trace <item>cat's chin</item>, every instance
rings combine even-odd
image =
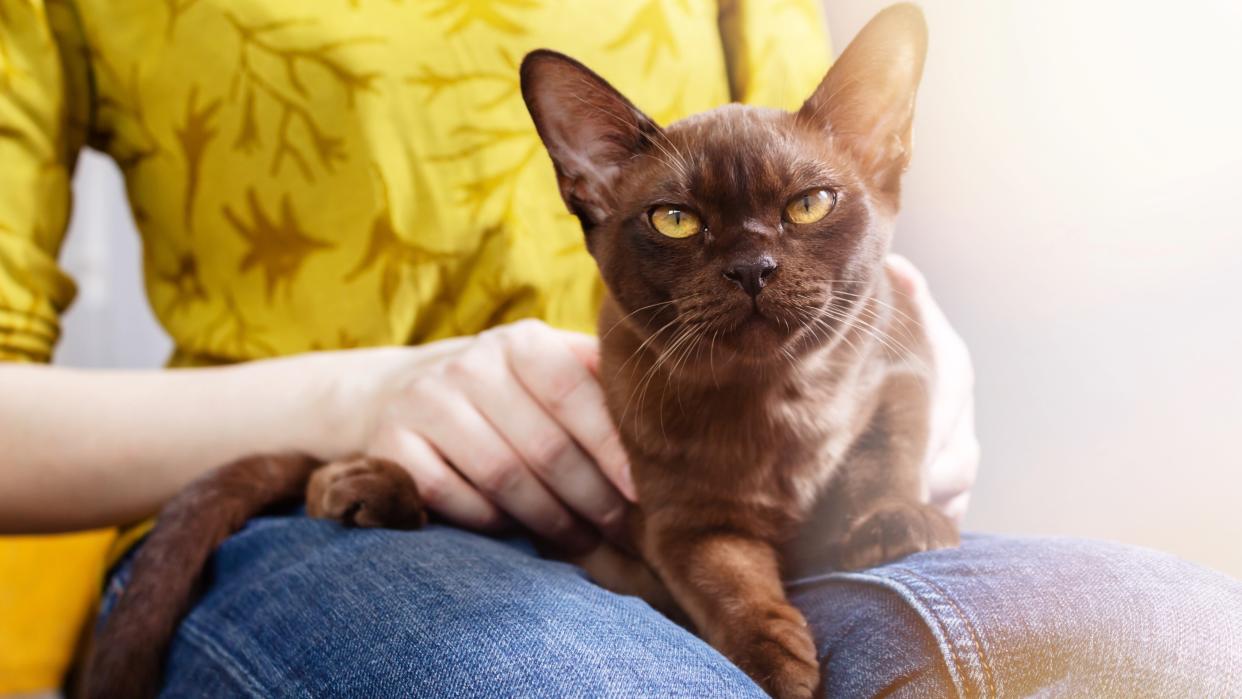
[[[749,363],[770,363],[783,356],[779,350],[791,340],[789,326],[767,314],[752,312],[734,326],[725,338],[729,348],[739,360]]]

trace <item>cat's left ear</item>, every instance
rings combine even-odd
[[[522,94],[537,130],[554,163],[562,196],[571,212],[578,216],[587,231],[611,215],[615,204],[613,193],[617,178],[624,166],[637,154],[645,151],[653,139],[661,135],[660,128],[606,81],[577,61],[560,53],[541,49],[529,53],[522,62],[520,73]]]
[[[864,27],[832,66],[820,85],[798,112],[797,119],[829,133],[834,140],[848,148],[866,177],[881,190],[895,196],[899,190],[900,178],[910,159],[915,96],[922,75],[927,43],[927,28],[921,10],[913,4],[903,3],[884,9]]]

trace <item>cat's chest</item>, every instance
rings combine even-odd
[[[856,437],[862,405],[858,395],[860,384],[837,377],[813,376],[794,383],[698,391],[658,404],[642,423],[642,428],[632,436],[663,470],[681,475],[686,479],[757,498],[792,501],[797,509],[808,508]]]

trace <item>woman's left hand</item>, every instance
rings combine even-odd
[[[918,307],[930,342],[934,376],[931,412],[931,431],[923,466],[931,502],[960,525],[966,511],[979,466],[980,450],[975,430],[974,409],[974,373],[969,350],[931,296],[925,279],[906,258],[891,254],[886,263],[896,282],[896,291],[911,296]]]

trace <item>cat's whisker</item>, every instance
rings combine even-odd
[[[687,349],[683,352],[681,357],[675,361],[673,366],[669,373],[669,378],[680,371],[686,360],[690,358],[692,351],[697,361],[699,351],[701,351],[702,344],[702,340],[704,333],[700,331],[695,334]],[[677,396],[679,408],[684,412],[684,407],[681,402],[681,394],[680,389],[681,385],[679,382]],[[698,330],[697,324],[693,327]],[[666,379],[666,391],[668,382]]]
[[[823,309],[800,307],[798,309],[808,314],[808,321],[812,323],[811,327],[817,338],[821,336],[820,330],[825,343],[830,345],[839,338],[856,354],[860,354],[860,350],[849,337],[849,326],[844,326],[840,329],[834,328],[822,317]]]
[[[637,314],[645,310],[670,305],[676,302],[672,300],[669,300],[648,305],[635,310],[627,314],[617,321],[604,333],[600,337],[601,341],[606,340],[611,334],[618,327],[627,320]]]
[[[719,384],[714,363],[714,349],[719,332],[719,328],[713,331],[709,353],[709,363],[713,380],[713,383],[716,388],[719,388]]]
[[[686,327],[673,343],[661,353],[651,368],[644,377],[643,389],[639,397],[640,408],[646,405],[646,396],[652,382],[662,366],[673,354],[691,335],[692,328]],[[660,423],[662,435],[667,439],[667,435],[664,431],[663,414],[663,395],[660,406]],[[671,372],[667,375],[671,377]]]
[[[638,308],[624,316],[610,327],[600,338],[601,342],[605,339],[620,325],[625,321],[642,311],[658,307],[687,302],[703,295],[702,293],[693,293],[685,296],[651,304]]]
[[[658,330],[647,337],[639,346],[626,360],[618,369],[618,374],[645,349],[650,345],[655,342],[659,335],[683,318],[683,311],[679,310],[676,316]],[[672,303],[683,303],[695,299],[703,294],[698,293],[694,293],[673,300]]]
[[[629,408],[637,394],[640,406],[644,403],[648,387],[655,374],[674,348],[680,344],[689,331],[687,328],[683,327],[680,333],[676,335],[674,340],[658,355],[656,360],[639,381],[627,401],[626,406],[618,422],[621,423],[629,412]]]
[[[871,301],[891,311],[912,323],[919,324],[919,320],[911,316],[903,310],[891,303],[874,296],[861,294],[840,290],[834,290],[833,294],[852,297],[862,301]]]
[[[908,348],[904,344],[857,317],[845,317],[833,314],[833,317],[870,336],[890,352],[912,363],[919,370],[920,380],[926,381],[926,377],[930,375],[930,369],[924,360]]]
[[[661,392],[659,421],[663,432],[664,426],[664,418],[663,413],[669,387],[672,380],[673,376],[677,374],[680,365],[688,350],[696,344],[692,336],[689,341],[683,344],[683,350],[671,361],[671,365],[665,373],[665,383]],[[680,394],[680,390],[676,395],[679,407],[681,407]]]
[[[643,341],[617,370],[617,374],[619,374],[633,361],[643,352],[645,348],[656,340],[656,338],[679,321],[681,317],[675,317],[658,330]]]
[[[850,327],[854,327],[870,335],[890,351],[896,354],[913,355],[906,346],[888,333],[880,330],[875,324],[864,318],[862,314],[868,314],[877,323],[881,322],[886,319],[870,306],[870,302],[884,303],[872,296],[865,296],[839,290],[834,290],[833,295],[837,298],[844,296],[855,297],[852,312],[836,307],[830,298],[829,303],[819,308],[818,313],[829,316],[845,324]]]

